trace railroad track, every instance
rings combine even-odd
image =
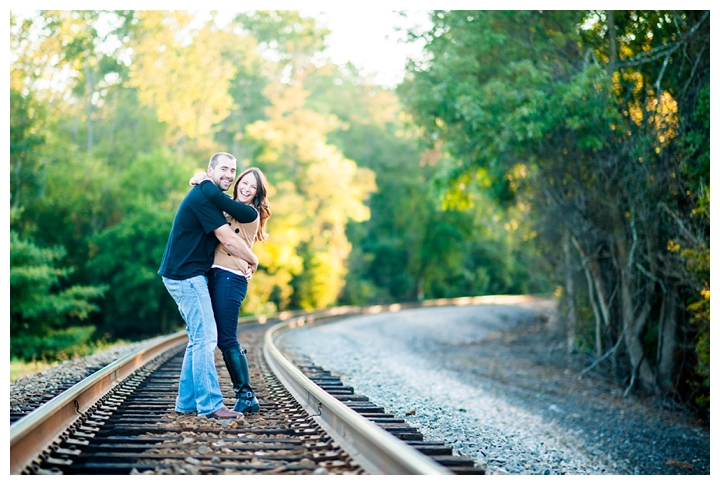
[[[314,313],[304,312],[277,315],[277,322],[268,330],[267,321],[246,318],[241,327],[241,344],[246,348],[254,388],[261,405],[261,411],[238,420],[217,420],[174,412],[174,402],[186,338],[184,331],[174,334],[111,364],[59,394],[28,414],[11,421],[11,474],[283,474],[484,474],[469,458],[457,456],[442,442],[426,442],[420,433],[402,419],[387,413],[325,370],[306,362],[292,363],[273,345],[276,335],[300,325],[338,318],[350,314],[395,311],[419,304],[401,305],[364,307],[343,307]],[[233,404],[230,378],[218,351],[216,363],[226,404]],[[424,306],[475,304],[476,298],[424,302]]]

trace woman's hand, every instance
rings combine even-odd
[[[190,179],[189,184],[192,186],[198,185],[203,181],[209,179],[206,172],[198,172]]]

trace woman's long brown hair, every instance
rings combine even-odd
[[[268,183],[262,171],[255,167],[250,167],[242,172],[238,178],[233,191],[233,197],[236,201],[239,183],[247,173],[253,173],[257,181],[257,191],[255,196],[250,203],[259,212],[260,221],[257,232],[254,240],[263,242],[267,240],[269,236],[265,229],[267,221],[271,216],[271,206],[267,195]]]

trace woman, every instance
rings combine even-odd
[[[264,174],[257,168],[251,167],[241,173],[235,185],[232,200],[213,183],[200,183],[206,174],[196,174],[190,182],[192,186],[199,182],[204,195],[226,213],[226,219],[236,234],[246,243],[247,251],[242,258],[233,257],[222,244],[218,244],[215,251],[214,263],[208,275],[208,284],[218,332],[218,347],[221,351],[232,381],[237,400],[233,411],[245,413],[254,413],[259,411],[259,403],[251,386],[248,366],[244,351],[237,340],[238,317],[241,305],[247,292],[248,282],[258,265],[258,258],[252,251],[254,241],[266,241],[268,237],[265,227],[271,213],[267,192],[268,185]],[[235,218],[240,204],[251,205],[259,215],[251,222],[240,223]]]

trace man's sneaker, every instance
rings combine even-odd
[[[206,417],[214,419],[235,419],[243,416],[243,414],[229,409],[225,406],[223,406],[211,414]]]

